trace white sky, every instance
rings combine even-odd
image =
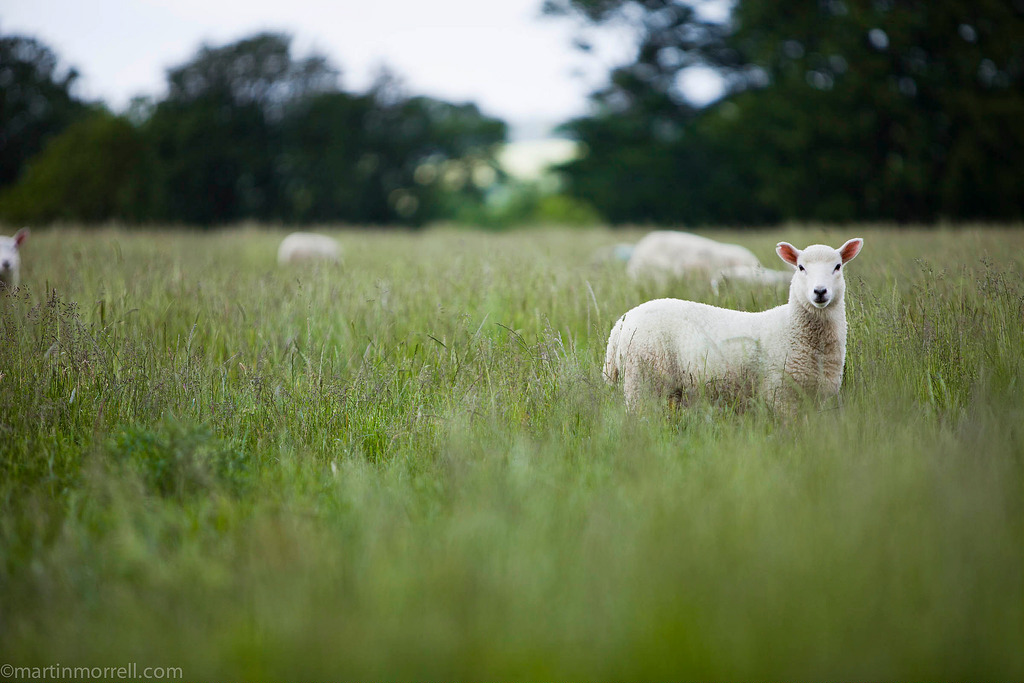
[[[631,35],[622,29],[588,33],[598,49],[587,55],[571,46],[578,27],[574,19],[541,17],[541,0],[244,0],[0,0],[0,33],[26,34],[40,40],[81,73],[77,94],[90,99],[100,99],[119,112],[134,95],[163,96],[166,70],[192,59],[201,44],[222,45],[267,29],[292,34],[293,57],[304,57],[311,49],[328,57],[341,71],[343,88],[362,92],[383,65],[399,76],[410,94],[427,95],[455,102],[475,101],[485,113],[502,118],[520,131],[541,128],[587,112],[586,94],[604,82],[611,67],[628,61],[633,54]],[[699,81],[693,91],[701,98]]]

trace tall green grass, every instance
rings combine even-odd
[[[465,232],[340,231],[344,266],[278,269],[273,257],[281,233],[241,229],[213,234],[68,230],[35,233],[24,249],[25,289],[0,303],[0,659],[13,665],[180,666],[187,679],[680,679],[684,678],[1021,679],[1024,666],[1024,231],[981,228],[930,231],[797,226],[768,233],[722,233],[772,264],[775,241],[840,243],[857,232],[866,247],[847,272],[850,337],[842,404],[783,421],[757,408],[740,413],[702,403],[680,411],[654,403],[631,415],[599,373],[608,332],[618,315],[646,299],[668,295],[757,310],[783,302],[784,288],[731,287],[715,297],[705,281],[689,280],[658,287],[628,281],[620,264],[593,261],[593,253],[624,236],[604,231],[528,231],[494,236]]]

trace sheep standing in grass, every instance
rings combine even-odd
[[[29,234],[28,228],[22,228],[16,232],[14,236],[0,236],[0,290],[18,288],[20,281],[20,248]]]
[[[278,263],[283,266],[288,264],[302,262],[323,261],[337,264],[340,260],[340,249],[337,241],[328,236],[319,234],[303,232],[296,232],[290,234],[283,239],[278,250]]]
[[[712,274],[723,268],[734,266],[758,267],[760,263],[754,254],[742,246],[720,242],[689,233],[674,231],[654,231],[642,238],[634,247],[627,264],[627,273],[632,279],[650,278],[657,279],[678,278],[690,273]]]
[[[763,312],[743,312],[677,299],[660,299],[647,302],[627,312],[616,323],[609,337],[604,368],[605,379],[612,384],[621,380],[627,404],[634,406],[644,390],[684,400],[699,395],[736,401],[757,396],[780,410],[792,409],[802,395],[825,397],[837,395],[841,385],[845,358],[846,334],[844,266],[861,251],[863,239],[850,239],[838,249],[823,245],[812,245],[802,251],[783,241],[776,246],[782,260],[798,269],[792,275],[788,303]]]

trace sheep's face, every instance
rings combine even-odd
[[[28,230],[23,228],[12,237],[0,236],[0,281],[10,287],[14,287],[19,284],[20,264],[20,247],[28,235]]]
[[[791,295],[795,295],[802,304],[818,309],[823,309],[836,301],[842,301],[845,293],[844,265],[858,254],[863,244],[863,239],[857,238],[848,241],[838,249],[823,245],[812,245],[803,250],[798,250],[787,242],[777,244],[777,252],[782,260],[796,267],[791,287]]]

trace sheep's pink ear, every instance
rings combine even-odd
[[[30,230],[26,227],[21,229],[16,232],[13,238],[14,240],[15,246],[20,248],[21,245],[25,240],[28,236]]]
[[[863,238],[854,238],[849,240],[840,247],[839,251],[841,256],[842,262],[845,263],[851,260],[857,256],[861,250],[863,245]]]
[[[800,252],[792,245],[786,242],[781,242],[777,244],[776,251],[780,258],[785,262],[795,267],[797,264],[798,257]]]

